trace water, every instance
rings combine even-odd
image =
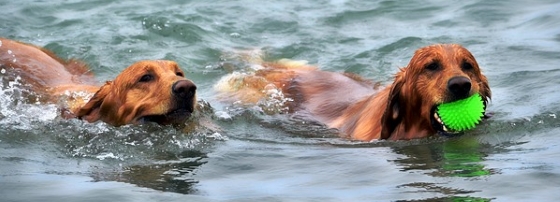
[[[272,2],[250,1],[239,2],[225,1],[76,1],[0,1],[0,36],[24,41],[51,49],[63,58],[80,58],[88,63],[100,81],[110,80],[134,61],[145,59],[169,59],[177,61],[189,77],[198,84],[199,97],[212,105],[216,123],[225,130],[216,134],[205,130],[186,135],[172,128],[153,125],[114,127],[101,123],[88,124],[77,120],[63,120],[58,117],[57,107],[20,98],[26,93],[21,83],[3,83],[0,99],[0,193],[3,201],[326,201],[547,201],[560,199],[560,163],[556,160],[560,154],[560,112],[560,4],[556,1],[376,1],[292,1]],[[489,79],[493,94],[489,109],[495,117],[460,138],[436,138],[397,142],[381,141],[366,143],[346,140],[319,126],[280,116],[267,116],[254,109],[244,109],[217,102],[212,87],[231,67],[241,69],[248,65],[229,57],[240,50],[263,50],[268,59],[288,58],[308,61],[326,70],[353,72],[384,83],[390,82],[392,74],[407,63],[415,49],[433,43],[459,43],[471,50]]]

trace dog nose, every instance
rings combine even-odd
[[[196,92],[196,86],[192,81],[188,80],[178,80],[180,81],[176,81],[172,86],[172,91],[174,95],[180,98],[193,98]]]
[[[470,80],[466,77],[460,76],[456,77],[454,77],[449,80],[447,86],[448,90],[452,93],[455,98],[460,99],[468,97],[471,89],[471,84]]]

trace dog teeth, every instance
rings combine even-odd
[[[434,113],[433,117],[441,124],[442,128],[442,130],[446,133],[455,134],[458,132],[448,129],[445,124],[442,120],[437,113]]]
[[[437,113],[434,113],[434,117],[439,123],[443,125],[443,123],[441,119]]]

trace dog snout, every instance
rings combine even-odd
[[[174,95],[180,98],[184,99],[193,98],[196,92],[196,86],[192,81],[186,80],[178,80],[180,81],[176,81],[172,86],[172,91]]]
[[[469,78],[461,76],[457,77],[455,77],[451,78],[448,82],[447,87],[449,91],[456,99],[462,99],[468,97],[471,89],[471,82]]]

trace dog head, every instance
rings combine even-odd
[[[147,122],[153,122],[164,125],[184,123],[194,110],[196,102],[196,85],[191,81],[185,78],[184,73],[174,61],[156,60],[158,61],[141,61],[133,64],[120,73],[113,81],[106,82],[84,106],[80,108],[76,114],[77,117],[92,122],[100,120],[115,126]]]
[[[438,133],[443,134],[449,134],[454,132],[445,130],[442,123],[438,122],[434,117],[437,105],[466,98],[476,93],[481,95],[485,105],[491,97],[491,93],[487,79],[482,73],[477,62],[472,54],[462,46],[454,44],[439,44],[421,48],[417,50],[408,65],[397,73],[389,95],[388,103],[382,119],[383,129],[380,138],[388,138],[395,134],[404,135],[406,139]]]

